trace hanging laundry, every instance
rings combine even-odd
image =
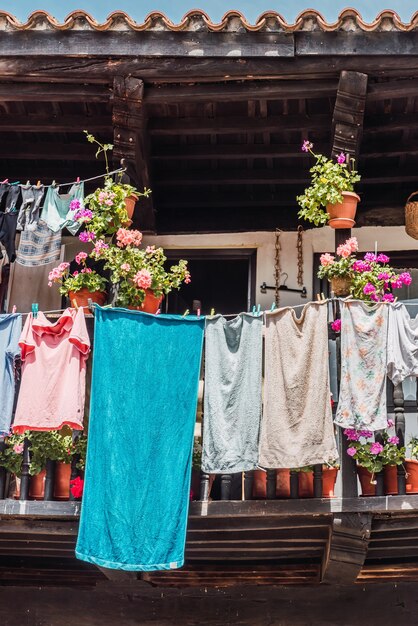
[[[388,324],[388,304],[378,304],[370,306],[365,303],[357,301],[342,303],[341,316],[341,377],[339,401],[336,414],[335,423],[344,428],[365,429],[373,431],[387,428],[386,395],[387,338]]]
[[[300,318],[297,318],[294,310],[289,307],[266,313],[265,356],[264,411],[261,427],[259,465],[266,468],[292,468],[335,461],[338,456],[332,420],[328,363],[328,346],[327,303],[308,303],[304,307]]]
[[[40,219],[35,224],[33,229],[27,229],[21,232],[16,259],[10,281],[9,310],[15,304],[18,311],[30,311],[32,302],[38,302],[40,310],[54,310],[61,307],[61,297],[58,286],[54,284],[50,289],[48,285],[48,275],[60,260],[62,235],[61,230],[55,233]]]
[[[387,367],[387,373],[394,385],[398,385],[409,376],[418,376],[418,313],[415,317],[411,317],[405,305],[399,302],[389,306],[388,317],[388,344]]]
[[[16,362],[20,354],[20,350],[18,342],[22,327],[22,320],[21,315],[15,314],[5,315],[0,315],[0,361],[1,365],[0,370],[0,435],[9,434],[12,415],[15,391],[15,370]]]
[[[83,309],[67,309],[55,323],[50,322],[41,311],[35,318],[29,313],[19,341],[21,350],[22,372],[20,389],[13,426],[14,433],[22,433],[26,430],[52,430],[59,429],[66,425],[74,429],[82,429],[85,397],[86,362],[90,349],[90,344]]]
[[[258,447],[262,400],[262,339],[263,317],[244,313],[228,321],[220,315],[206,320],[205,347],[205,383],[202,464],[203,471],[209,473],[230,473],[248,471],[256,468],[258,459]]]
[[[204,318],[181,317],[173,315],[152,315],[120,309],[103,309],[95,308],[94,361],[85,483],[76,553],[77,558],[108,568],[138,571],[174,569],[183,566],[186,528],[190,489],[191,461],[204,326]]]
[[[71,234],[75,235],[79,230],[81,225],[78,221],[74,220],[75,211],[70,210],[70,204],[72,200],[78,200],[83,203],[84,197],[84,182],[73,184],[68,193],[64,194],[59,194],[59,186],[50,186],[46,194],[42,214],[42,219],[54,233],[66,227]]]
[[[38,221],[44,192],[44,185],[37,186],[28,184],[26,185],[20,185],[22,197],[22,203],[19,212],[17,222],[17,231],[30,230],[34,230]]]
[[[5,197],[4,206],[4,211],[0,213],[0,241],[6,249],[7,255],[10,263],[14,262],[16,257],[15,246],[16,229],[18,214],[18,204],[20,200],[20,189],[19,185],[15,185],[2,183],[0,186],[0,201]]]

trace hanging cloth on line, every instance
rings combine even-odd
[[[388,318],[388,304],[379,304],[370,306],[363,302],[342,302],[341,319],[341,379],[339,400],[335,419],[335,423],[344,428],[364,429],[373,431],[387,428],[386,392],[387,344]]]
[[[76,553],[77,558],[108,568],[136,571],[166,570],[181,567],[183,563],[190,488],[191,462],[204,325],[204,318],[163,315],[154,316],[141,312],[95,307],[94,360],[85,483]]]
[[[19,231],[35,229],[39,218],[40,211],[42,200],[44,193],[44,186],[42,185],[37,186],[28,184],[29,185],[20,185],[22,196],[22,204],[19,211],[17,223],[17,230]]]
[[[328,347],[327,303],[309,303],[304,306],[300,319],[296,317],[294,310],[289,307],[266,313],[265,352],[264,412],[261,425],[259,465],[266,468],[291,468],[332,462],[338,459],[338,455],[334,433],[330,397]]]
[[[388,319],[388,342],[387,373],[394,385],[398,385],[409,376],[418,376],[418,313],[415,317],[411,317],[405,305],[399,302],[389,306]]]
[[[81,225],[79,221],[74,220],[75,211],[70,210],[70,201],[75,200],[84,201],[84,181],[76,184],[72,185],[68,193],[64,194],[59,194],[59,187],[51,186],[48,189],[45,197],[42,215],[42,220],[47,224],[50,229],[54,232],[67,228],[71,234],[75,235],[79,230]]]
[[[9,433],[12,415],[15,390],[15,365],[17,360],[20,355],[20,350],[18,342],[22,327],[22,317],[18,314],[0,315],[0,436]]]
[[[262,400],[261,396],[262,384],[262,337],[263,317],[244,313],[228,321],[220,315],[206,319],[205,346],[205,380],[202,467],[203,471],[209,473],[230,473],[248,471],[256,468],[258,459],[258,445]]]
[[[26,430],[57,430],[66,425],[74,429],[83,430],[83,423],[85,392],[86,362],[90,349],[90,344],[83,309],[66,309],[62,315],[56,322],[52,323],[40,311],[35,319],[31,312],[28,316],[19,341],[21,350],[22,374],[20,389],[13,426],[13,432],[22,433]]]

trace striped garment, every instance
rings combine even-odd
[[[21,232],[19,246],[17,253],[16,262],[21,265],[29,267],[33,267],[50,263],[59,260],[61,247],[61,230],[55,233],[49,228],[45,222],[38,220],[35,230],[25,230]]]

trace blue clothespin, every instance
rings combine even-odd
[[[256,311],[256,307],[257,306],[253,305],[252,310],[252,314],[255,315]]]
[[[270,312],[271,310],[271,312],[275,310],[276,306],[276,304],[274,301],[271,306]]]
[[[38,303],[32,303],[31,311],[32,311],[33,318],[37,318],[37,314],[38,314],[39,307]]]
[[[261,310],[261,306],[259,303],[257,306],[257,315],[260,315]]]

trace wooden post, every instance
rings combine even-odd
[[[399,440],[398,448],[405,446],[405,423],[404,400],[404,396],[402,384],[399,384],[393,387],[393,398],[395,417],[395,430]],[[404,466],[402,464],[397,466],[398,495],[406,495],[406,479]]]
[[[333,117],[333,141],[331,153],[334,157],[342,152],[347,153],[354,158],[358,159],[362,133],[368,78],[366,74],[352,71],[341,71]],[[358,496],[357,487],[357,478],[355,461],[347,455],[348,442],[341,429],[339,429],[339,438],[341,458],[342,484],[342,497],[354,497]],[[335,234],[335,249],[351,236],[351,229],[336,229]]]
[[[267,472],[266,494],[266,498],[269,499],[275,499],[276,495],[276,470],[274,469],[268,469]]]
[[[53,500],[54,491],[55,475],[55,470],[56,466],[55,461],[47,460],[46,465],[46,472],[44,494],[44,500],[48,501]]]
[[[1,466],[0,471],[0,499],[4,499],[5,495],[6,482],[7,476],[7,472],[5,468]],[[0,452],[2,452],[5,450],[6,446],[4,441],[0,441]]]
[[[254,471],[246,471],[244,474],[244,499],[247,500],[251,500],[252,498],[253,489],[254,475]]]
[[[20,500],[23,501],[28,500],[29,496],[30,482],[30,476],[29,472],[30,462],[30,457],[29,440],[25,437],[24,442],[23,456],[22,465],[21,482],[20,487]]]
[[[147,119],[144,102],[144,84],[142,80],[131,76],[115,76],[113,86],[114,95],[112,120],[114,129],[114,146],[113,153],[117,166],[123,158],[130,166],[129,175],[140,192],[147,188],[151,188],[150,175],[150,156],[149,140],[147,130]],[[140,198],[133,219],[134,225],[146,232],[155,232],[155,216],[152,195],[148,198]]]
[[[207,502],[209,499],[209,489],[210,475],[206,473],[202,472],[201,471],[200,488],[200,494],[199,498],[201,502],[202,501]]]
[[[229,474],[222,474],[221,477],[221,500],[231,500],[231,496],[232,474],[228,473]]]
[[[314,497],[317,498],[322,498],[323,494],[323,471],[322,464],[318,464],[314,465]]]
[[[296,471],[292,469],[290,471],[290,497],[293,499],[297,499],[299,495],[299,472]]]

